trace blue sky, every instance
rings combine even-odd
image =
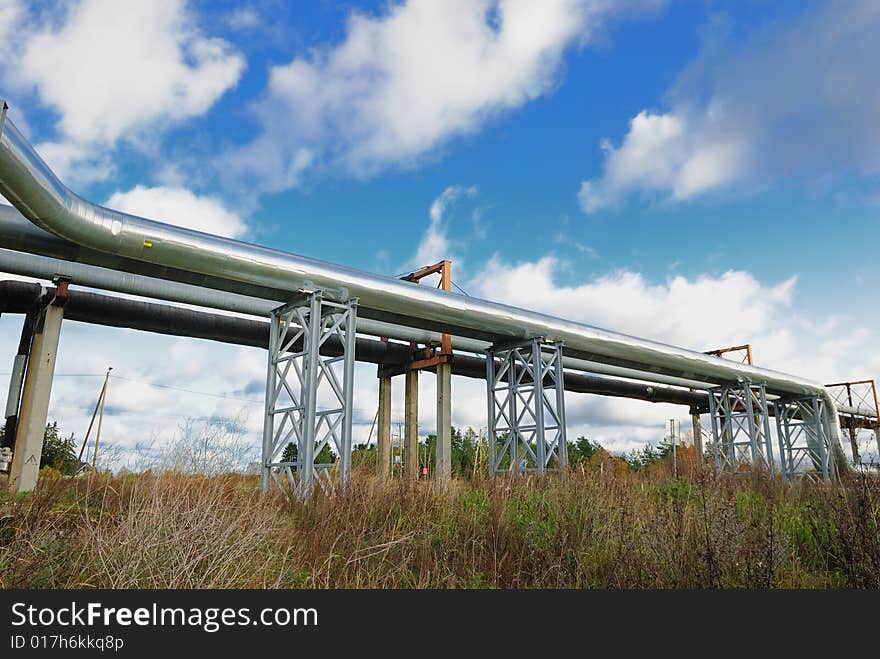
[[[700,350],[751,340],[760,363],[820,379],[860,379],[880,372],[874,287],[880,273],[876,251],[880,241],[880,96],[874,70],[880,54],[880,6],[873,2],[822,2],[611,0],[338,3],[134,1],[1,2],[0,84],[14,119],[53,167],[82,195],[130,211],[393,276],[430,258],[453,257],[455,281],[469,292]],[[660,436],[669,409],[578,399],[577,427],[621,450]],[[195,378],[120,354],[106,356],[140,377],[192,387]],[[259,354],[246,358],[255,365],[201,386],[215,392],[244,391],[259,378]],[[95,352],[105,330],[79,328],[69,341]],[[479,425],[479,410],[461,407],[457,423]],[[169,339],[134,335],[132,339],[173,349]],[[434,418],[426,402],[425,432]],[[4,319],[3,331],[12,337],[15,327]],[[376,405],[365,393],[364,411]]]

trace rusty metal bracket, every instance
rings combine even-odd
[[[707,351],[704,354],[710,355],[718,357],[723,357],[727,354],[737,352],[742,352],[746,354],[740,356],[739,362],[748,365],[754,365],[753,360],[753,356],[751,344],[744,344],[715,350]]]
[[[403,374],[411,370],[432,370],[441,364],[452,364],[454,357],[450,334],[444,333],[439,343],[430,343],[426,345],[411,343],[411,356],[409,362],[394,364],[381,364],[377,370],[377,377],[391,377]],[[437,263],[420,268],[399,278],[417,285],[423,278],[435,274],[440,274],[440,279],[437,288],[446,291],[451,291],[451,261],[443,260]]]
[[[50,300],[49,305],[54,306],[65,306],[68,300],[68,297],[70,280],[62,277],[57,277],[52,280],[56,287],[53,298]]]

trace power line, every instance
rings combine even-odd
[[[162,389],[227,400],[263,406],[266,401],[196,390],[132,378],[111,373],[110,378]],[[209,420],[215,419],[219,417],[197,417],[189,415],[164,415],[148,412],[142,414],[160,418],[190,418],[198,420]],[[69,373],[65,374],[54,374],[54,377],[104,377],[106,374],[86,374]],[[353,408],[354,411],[367,417],[372,418],[374,411],[366,408]],[[127,410],[120,410],[116,408],[118,414],[138,415],[139,413]],[[60,405],[57,407],[66,407],[70,409],[87,409],[72,405]],[[0,373],[0,375],[12,375],[9,373]]]
[[[135,383],[142,384],[158,388],[173,390],[192,394],[201,395],[217,398],[226,399],[255,404],[263,405],[264,401],[243,398],[226,395],[188,389],[159,383],[140,380],[118,375],[111,375],[111,379],[117,379]],[[56,373],[52,377],[102,377],[106,374],[87,374],[65,373]],[[0,373],[3,376],[10,376],[12,373]]]
[[[52,378],[57,377],[104,377],[104,373],[95,374],[75,373],[55,373]],[[9,376],[12,374],[8,372],[3,372],[5,373],[0,373],[0,375],[5,376]]]
[[[234,420],[232,417],[208,416],[196,416],[184,414],[176,415],[160,414],[150,411],[141,411],[112,408],[113,412],[109,416],[125,416],[146,417],[163,419],[189,419],[203,421],[215,421],[222,422]],[[52,409],[62,409],[90,411],[92,407],[72,404],[53,404]],[[247,434],[259,434],[261,431],[252,431]]]
[[[255,404],[263,405],[264,401],[252,399],[248,399],[227,395],[195,390],[153,382],[139,380],[123,376],[111,375],[112,378],[150,386],[158,388],[171,390],[217,398],[237,401]]]
[[[154,387],[193,394],[254,404],[262,406],[266,403],[262,400],[248,399],[227,395],[195,390],[152,382],[139,380],[122,376],[111,375],[111,378],[115,378]],[[374,413],[366,408],[353,408],[354,411],[365,414],[370,413]]]

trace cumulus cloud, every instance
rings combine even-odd
[[[740,185],[751,188],[786,181],[824,182],[845,176],[873,176],[880,172],[880,132],[876,119],[880,98],[875,69],[867,63],[880,60],[880,5],[869,1],[842,3],[830,2],[807,9],[793,21],[770,24],[742,39],[714,37],[668,93],[668,110],[642,110],[630,121],[629,130],[618,145],[603,141],[605,160],[601,176],[583,181],[577,198],[587,214],[616,205],[630,195],[639,194],[679,201]]]
[[[238,239],[247,233],[249,227],[240,216],[226,208],[220,200],[211,196],[200,196],[187,189],[178,187],[147,187],[139,185],[125,192],[116,192],[105,202],[106,206],[125,212],[200,231]]]
[[[11,35],[11,30],[20,19],[22,8],[18,2],[4,2],[0,7],[0,36],[5,42],[0,47],[4,53],[8,51],[8,39]]]
[[[630,123],[630,128],[621,145],[616,148],[606,141],[602,146],[605,156],[604,170],[600,180],[582,182],[578,197],[582,209],[589,213],[614,204],[625,194],[634,191],[655,191],[666,192],[675,200],[683,200],[737,180],[747,173],[746,161],[747,147],[740,135],[726,135],[712,124],[711,116],[699,117],[697,123],[708,122],[696,131],[692,121],[673,113],[657,114],[642,110]]]
[[[466,285],[471,294],[619,331],[702,351],[751,341],[758,365],[797,374],[823,382],[869,377],[880,370],[880,353],[877,331],[859,324],[855,318],[837,316],[816,318],[799,311],[800,294],[794,277],[775,282],[762,281],[749,272],[731,271],[716,276],[674,277],[654,283],[635,271],[616,271],[572,285],[559,284],[564,264],[550,256],[532,262],[510,263],[494,257]],[[683,432],[690,429],[688,410],[679,406],[572,393],[565,395],[568,437],[586,436],[618,454],[661,440],[667,419],[679,419]],[[486,428],[485,382],[457,377],[453,379],[453,422],[457,427]],[[432,433],[436,425],[435,378],[425,372],[420,386],[420,435]],[[363,415],[376,407],[374,372],[368,369],[359,376],[355,403]],[[392,412],[395,422],[403,419],[403,393],[401,383],[394,384]],[[862,454],[877,454],[872,434],[862,433]]]
[[[72,141],[42,142],[36,146],[39,154],[62,179],[75,183],[85,183],[105,180],[111,177],[115,171],[115,163],[109,150],[91,144]]]
[[[325,164],[354,176],[366,176],[385,169],[415,164],[454,138],[474,132],[492,118],[519,107],[552,90],[558,81],[564,52],[575,45],[587,43],[606,20],[622,11],[637,11],[660,4],[658,0],[631,0],[623,3],[604,0],[548,0],[538,3],[519,0],[487,0],[446,2],[411,0],[390,5],[378,15],[354,12],[349,17],[343,41],[332,46],[318,47],[270,71],[268,87],[256,110],[263,132],[237,155],[236,164],[267,189],[276,190],[298,185],[307,168]]]
[[[250,31],[260,26],[261,22],[260,15],[254,7],[248,6],[244,6],[236,9],[228,15],[226,21],[231,29],[241,31]]]
[[[245,66],[244,59],[227,41],[203,35],[184,0],[143,0],[121,3],[110,0],[83,0],[77,3],[57,3],[45,12],[28,11],[18,2],[7,3],[0,15],[0,30],[6,29],[2,79],[15,90],[35,93],[41,104],[57,114],[57,137],[37,147],[62,175],[70,174],[83,181],[104,178],[112,171],[106,156],[119,140],[150,140],[157,131],[208,111],[226,91],[236,84]]]
[[[475,295],[556,315],[562,314],[570,319],[700,350],[745,342],[748,337],[771,330],[780,314],[791,306],[797,279],[791,278],[774,285],[764,285],[748,272],[730,271],[716,277],[705,275],[691,279],[679,275],[661,283],[648,282],[640,273],[625,270],[613,272],[581,284],[567,286],[556,283],[562,264],[555,257],[547,256],[536,261],[512,264],[495,257],[489,261],[486,268],[468,284]]]
[[[817,318],[800,311],[796,277],[773,283],[763,282],[747,271],[730,271],[717,276],[673,277],[661,282],[651,282],[638,272],[618,271],[575,285],[560,285],[561,263],[551,256],[531,262],[509,263],[495,257],[468,284],[469,291],[478,296],[555,315],[597,326],[701,351],[751,342],[757,365],[814,379],[819,382],[857,380],[873,377],[880,369],[880,336],[876,330],[859,324],[856,318],[840,315]],[[684,429],[688,423],[687,411],[679,407],[583,395],[567,394],[567,412],[570,436],[585,434],[617,452],[662,438],[665,419],[680,418]],[[866,435],[864,450],[876,451]]]
[[[462,199],[473,198],[478,194],[478,188],[474,186],[453,185],[448,187],[432,202],[429,212],[430,222],[417,248],[416,253],[410,263],[412,267],[418,267],[435,263],[443,259],[453,259],[452,242],[448,235],[448,219],[447,214],[451,207]]]

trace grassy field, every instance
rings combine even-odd
[[[573,469],[567,479],[456,481],[443,490],[429,483],[382,482],[365,473],[356,473],[348,493],[331,498],[317,496],[307,503],[286,501],[278,492],[261,499],[255,477],[232,475],[209,477],[169,473],[76,479],[44,478],[33,496],[0,498],[0,588],[334,588],[341,587],[430,588],[880,588],[880,482],[860,476],[833,486],[806,482],[788,486],[756,474],[719,478],[709,474],[674,481],[665,472],[616,474]]]

